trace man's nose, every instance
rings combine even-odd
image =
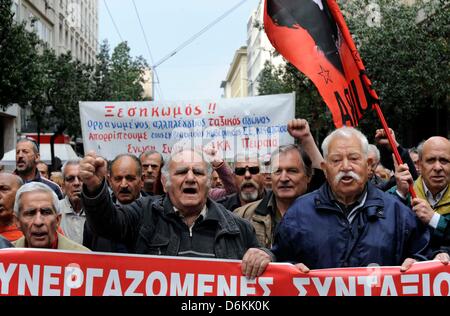
[[[245,178],[247,179],[251,179],[252,177],[252,175],[248,169],[246,169],[246,171],[244,175]]]
[[[438,160],[436,160],[433,165],[433,169],[436,171],[440,171],[443,170],[443,167],[440,161]]]
[[[280,179],[281,181],[285,181],[289,180],[288,174],[286,170],[282,170],[280,175]]]
[[[194,173],[192,169],[188,170],[186,177],[187,175],[187,179],[195,179],[195,177]]]
[[[346,170],[352,169],[351,168],[351,164],[349,159],[345,158],[342,160],[341,169]]]
[[[42,226],[44,222],[44,220],[42,215],[39,211],[34,217],[33,222],[34,225],[38,226]]]

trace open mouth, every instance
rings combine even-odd
[[[247,183],[249,184],[245,184],[240,188],[243,190],[255,190],[256,188],[253,184]]]
[[[32,237],[36,239],[45,239],[47,237],[47,233],[43,232],[34,232],[33,234],[32,232]]]
[[[193,188],[184,188],[183,191],[184,194],[197,194],[197,189]]]
[[[350,176],[343,176],[341,180],[345,182],[350,182],[354,180],[354,178]]]

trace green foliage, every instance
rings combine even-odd
[[[294,67],[292,64],[288,63],[277,68],[267,61],[259,78],[258,94],[263,95],[289,93],[295,92],[296,100],[296,106],[295,113],[296,117],[304,118],[308,120],[312,130],[315,134],[315,139],[319,139],[321,135],[326,134],[332,118],[325,104],[322,100],[317,90],[311,81]]]
[[[107,40],[104,40],[100,47],[100,51],[97,56],[97,61],[93,78],[94,82],[94,89],[91,100],[94,101],[101,101],[110,100],[112,96],[111,77],[110,71],[111,65],[111,60],[109,50],[110,50],[109,45]]]
[[[38,50],[40,45],[40,41],[34,33],[30,33],[25,30],[25,25],[15,23],[11,10],[12,0],[2,0],[0,3],[0,107],[4,110],[12,104],[18,104],[22,107],[26,107],[31,97],[30,93],[35,87],[39,85],[39,77],[37,76],[38,62]]]
[[[381,106],[390,126],[396,130],[400,140],[405,139],[411,128],[411,122],[419,121],[422,114],[428,111],[449,108],[450,79],[449,74],[449,46],[450,16],[448,6],[443,4],[447,1],[418,1],[413,5],[403,5],[394,0],[377,0],[380,20],[378,26],[370,23],[370,15],[364,9],[370,2],[361,1],[349,1],[346,7],[348,13],[346,19],[352,34],[356,34],[356,40],[360,54],[366,66],[368,74],[381,100]],[[361,122],[361,128],[373,134],[374,126],[380,126],[375,116],[371,114]],[[417,20],[420,16],[429,18]]]
[[[142,96],[143,90],[142,85],[144,72],[147,65],[144,59],[140,57],[133,59],[130,55],[130,49],[127,42],[121,42],[114,50],[111,59],[110,77],[112,93],[111,100],[116,101],[137,101],[142,100]]]
[[[84,64],[74,59],[70,52],[58,56],[37,38],[35,33],[27,31],[25,24],[19,24],[14,21],[11,11],[12,0],[1,0],[0,5],[0,107],[4,110],[15,103],[30,111],[33,126],[38,134],[43,131],[55,132],[62,130],[71,136],[77,137],[81,135],[79,108],[79,101],[137,101],[142,100],[142,76],[147,65],[142,57],[134,58],[130,57],[130,49],[126,42],[121,43],[115,48],[111,58],[109,52],[109,46],[107,40],[101,45],[97,63],[94,67]]]

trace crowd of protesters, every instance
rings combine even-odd
[[[252,153],[238,153],[233,161],[225,161],[218,150],[210,146],[201,149],[185,148],[174,151],[166,161],[160,152],[153,151],[145,152],[138,157],[124,153],[108,161],[95,152],[89,152],[83,159],[66,161],[61,170],[59,184],[49,179],[48,166],[40,160],[37,144],[32,139],[20,139],[16,145],[16,170],[12,173],[0,172],[0,248],[12,247],[141,254],[242,260],[242,273],[251,279],[261,275],[270,262],[290,262],[305,274],[312,269],[367,266],[371,264],[400,266],[402,271],[408,270],[416,261],[439,260],[444,264],[449,264],[450,236],[450,140],[437,136],[424,140],[417,148],[407,149],[394,142],[405,164],[395,162],[384,130],[375,131],[375,144],[369,144],[367,137],[355,128],[347,127],[336,129],[323,142],[320,150],[312,136],[308,122],[303,119],[294,119],[287,124],[289,134],[296,139],[296,144],[282,145],[268,157]],[[410,187],[418,194],[411,198]]]

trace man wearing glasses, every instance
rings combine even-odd
[[[63,190],[65,194],[65,198],[59,202],[62,216],[61,221],[61,227],[67,237],[72,240],[80,244],[83,244],[83,230],[86,219],[86,217],[82,207],[80,198],[82,189],[82,182],[80,176],[80,160],[69,160],[62,166],[63,182]]]
[[[235,161],[234,176],[236,191],[236,193],[227,196],[217,201],[219,203],[223,205],[227,210],[233,211],[237,208],[261,199],[268,194],[264,186],[264,176],[261,172],[261,165],[257,155],[237,155]]]

